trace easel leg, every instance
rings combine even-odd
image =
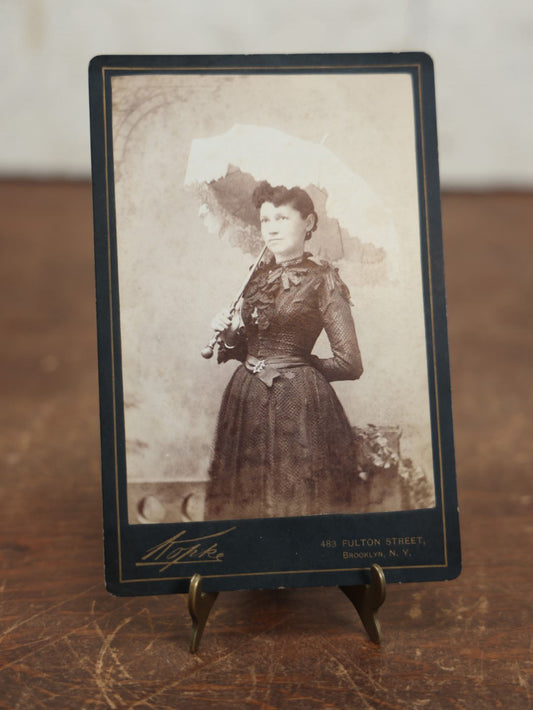
[[[198,650],[203,633],[210,611],[218,596],[218,592],[210,593],[203,593],[201,588],[202,584],[202,577],[198,574],[194,574],[190,583],[188,598],[188,607],[192,620],[192,637],[190,647],[190,652],[194,654]]]
[[[370,585],[340,586],[341,591],[347,596],[354,606],[358,613],[371,641],[378,645],[381,641],[382,637],[380,624],[377,618],[377,612],[379,608],[385,600],[386,592],[386,584],[384,572],[380,565],[373,564],[370,571],[371,580]]]

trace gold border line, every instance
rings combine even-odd
[[[217,560],[215,559],[211,560],[203,560],[199,563],[198,560],[185,560],[174,563],[172,562],[158,561],[160,562],[136,562],[135,565],[140,567],[151,566],[163,567],[167,568],[170,566],[186,564],[210,564],[213,563],[218,564],[222,564],[222,560]]]
[[[416,68],[420,66],[419,64],[408,63],[406,64],[383,64],[369,65],[365,64],[337,65],[300,65],[280,67],[276,67],[260,65],[239,67],[235,66],[213,67],[198,66],[192,67],[131,67],[109,66],[101,68],[105,71],[117,71],[132,72],[136,71],[149,72],[164,72],[171,73],[182,72],[186,73],[201,72],[208,74],[211,72],[227,72],[258,71],[264,69],[266,73],[279,74],[278,69],[287,69],[291,71],[307,70],[311,71],[325,69],[337,70],[339,74],[344,73],[344,70],[363,68],[375,69],[408,68]]]
[[[376,69],[385,69],[408,68],[417,70],[419,109],[419,118],[422,158],[424,210],[426,229],[426,244],[428,260],[428,272],[432,334],[433,366],[439,459],[444,551],[444,564],[388,566],[384,569],[417,569],[448,568],[448,562],[442,453],[436,349],[432,275],[431,264],[425,142],[423,113],[421,63],[377,65],[356,64],[339,66],[326,65],[271,67],[258,66],[242,67],[122,67],[106,66],[102,68],[105,156],[105,173],[109,287],[112,372],[114,450],[116,511],[117,517],[117,538],[119,562],[119,583],[129,583],[184,580],[190,577],[167,577],[132,579],[124,579],[122,574],[121,525],[119,500],[116,410],[116,392],[114,350],[113,307],[111,257],[110,212],[110,200],[108,179],[109,163],[107,132],[106,71],[116,71],[133,72],[137,71],[174,73],[183,72],[201,72],[208,74],[215,71],[236,72],[265,70],[265,74],[270,70],[272,75],[280,75],[279,69],[298,70],[315,70],[332,69],[343,75],[344,70],[363,68]],[[296,570],[238,573],[229,573],[218,575],[205,575],[206,578],[262,576],[292,574],[302,574],[361,571],[369,567],[360,567],[350,568],[344,567],[315,570]]]
[[[124,582],[122,571],[122,560],[119,499],[118,480],[118,468],[116,406],[115,354],[114,345],[113,299],[112,278],[111,242],[110,225],[110,206],[109,183],[108,178],[109,168],[107,128],[107,107],[105,81],[105,69],[103,66],[102,71],[103,93],[104,134],[105,156],[105,183],[108,261],[109,296],[111,357],[112,390],[113,402],[113,446],[115,473],[115,482],[116,500],[115,500],[117,520],[117,538],[119,565],[119,582]]]
[[[422,151],[423,179],[424,191],[424,207],[426,227],[426,237],[428,272],[432,334],[433,366],[435,393],[435,402],[439,459],[442,512],[443,538],[445,566],[448,566],[446,521],[445,516],[445,504],[443,478],[444,474],[442,455],[440,412],[438,380],[435,324],[434,315],[433,288],[432,271],[430,247],[430,237],[427,188],[427,182],[424,127],[422,118],[423,114],[422,82],[421,71],[421,65],[418,66],[419,100],[420,124]]]
[[[310,574],[364,571],[369,571],[369,566],[349,568],[344,567],[340,568],[331,568],[320,570],[301,570],[269,571],[257,572],[202,575],[202,579],[235,578],[257,576],[256,577],[289,574]],[[177,577],[167,577],[145,578],[123,580],[126,583],[153,582],[177,581],[178,580],[190,579],[189,575]],[[422,569],[439,569],[447,567],[443,564],[434,564],[430,565],[413,565],[409,566],[401,565],[389,566],[383,567],[384,571],[389,570]]]

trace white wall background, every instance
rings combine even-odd
[[[217,0],[0,0],[0,176],[88,177],[90,173],[87,64],[95,54],[134,53],[182,54],[187,53],[351,52],[424,50],[435,60],[442,182],[446,187],[533,187],[533,2],[529,0],[468,0]]]

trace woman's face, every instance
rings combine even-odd
[[[311,230],[314,225],[314,215],[303,218],[299,211],[290,204],[281,205],[277,207],[269,202],[264,202],[260,209],[260,219],[262,236],[268,248],[274,255],[278,263],[300,256],[303,252],[306,233]]]

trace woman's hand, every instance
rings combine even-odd
[[[225,309],[214,316],[211,322],[212,329],[216,332],[223,333],[230,328],[232,321],[229,310]]]
[[[211,326],[214,331],[221,334],[226,345],[232,347],[237,338],[237,332],[242,324],[238,312],[230,313],[229,309],[225,309],[214,316],[211,322]]]

